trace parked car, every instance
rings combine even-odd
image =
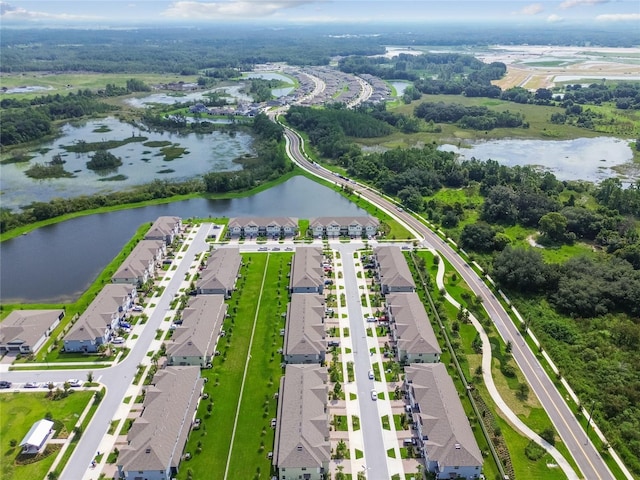
[[[372,389],[371,392],[371,398],[374,402],[375,401],[378,399],[378,394],[376,390],[374,389]]]
[[[374,379],[374,374],[373,370],[369,370],[368,374],[368,378],[372,380]]]
[[[135,305],[132,310],[138,312],[142,312],[144,308],[140,305]]]
[[[125,341],[124,337],[119,337],[121,336],[113,338],[111,342],[114,344],[123,344]]]
[[[7,381],[0,381],[0,388],[3,389],[11,388],[12,384],[11,382]]]
[[[366,318],[365,316],[365,320],[368,322],[375,322],[377,321],[376,317],[371,316],[367,316]]]
[[[261,247],[257,249],[259,250],[257,251],[268,251],[268,247]]]
[[[26,384],[25,382],[24,388],[38,388],[39,386],[37,382],[27,382]]]
[[[196,418],[193,423],[193,429],[196,430],[200,429],[201,424],[201,420],[200,418]]]
[[[66,382],[72,387],[81,387],[82,385],[81,381],[78,379],[70,379]]]
[[[122,320],[119,324],[120,327],[123,328],[131,328],[131,324],[127,322],[123,321]]]
[[[271,428],[275,428],[277,423],[277,422],[276,418],[272,418],[271,421]]]
[[[286,246],[285,251],[293,251],[293,248],[291,247],[287,247]]]
[[[272,251],[279,251],[281,250],[280,247],[274,247],[273,246]]]

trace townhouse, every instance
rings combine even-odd
[[[224,301],[224,295],[201,295],[190,299],[187,307],[182,311],[181,318],[182,324],[175,329],[171,338],[166,343],[166,354],[169,365],[178,365],[182,366],[189,365],[204,368],[210,363],[214,355],[218,340],[221,334],[223,322],[227,311],[227,305]]]
[[[137,297],[136,288],[130,285],[122,284],[106,284],[85,311],[78,319],[64,338],[64,352],[72,352],[93,353],[97,352],[100,346],[108,342],[118,327],[120,322],[125,320],[129,311],[134,304]]]
[[[278,480],[323,480],[328,471],[331,454],[329,431],[329,420],[327,412],[328,394],[328,374],[326,368],[315,365],[296,365],[288,364],[281,380],[278,402],[278,411],[272,464],[278,471]]]
[[[230,298],[235,287],[242,261],[238,248],[220,248],[213,251],[210,256],[204,269],[200,272],[200,276],[196,281],[196,289],[198,294],[221,294],[226,298]]]
[[[166,245],[165,241],[159,240],[141,240],[133,249],[129,255],[114,274],[111,279],[113,283],[122,283],[133,284],[137,286],[141,286],[151,279],[155,277],[156,268],[161,266],[163,258],[166,254]]]
[[[140,416],[136,418],[127,435],[127,446],[122,448],[117,459],[118,477],[127,480],[170,480],[176,476],[188,437],[203,390],[204,381],[200,376],[200,369],[192,366],[185,367],[168,367],[156,373],[151,384],[147,388]]]
[[[293,237],[297,235],[298,231],[298,219],[293,217],[236,217],[229,219],[227,235],[233,238],[249,238],[266,237],[270,238]]]
[[[398,361],[405,364],[414,363],[431,363],[438,362],[442,353],[436,337],[423,304],[417,293],[395,293],[386,295],[385,299],[387,316],[389,321],[392,341],[396,345]]]
[[[286,363],[322,363],[325,359],[326,346],[324,317],[325,313],[325,306],[324,297],[320,295],[293,293],[287,309],[285,335],[283,352]]]
[[[324,270],[322,265],[324,257],[321,249],[314,247],[298,247],[296,249],[291,268],[290,283],[290,293],[315,293],[322,294],[324,285]]]
[[[159,240],[164,241],[168,246],[172,243],[181,230],[182,226],[182,222],[180,217],[168,216],[161,216],[156,219],[144,237],[145,240]]]
[[[377,275],[381,288],[381,292],[384,296],[389,293],[404,292],[415,292],[416,286],[404,256],[400,248],[395,246],[382,246],[374,250],[375,261],[377,268]]]
[[[436,479],[464,478],[471,479],[479,478],[482,472],[483,458],[452,380],[443,363],[413,364],[405,368],[405,383],[411,406],[413,421],[417,428],[420,447],[423,453],[427,470],[433,473]]]
[[[360,216],[358,217],[321,217],[311,218],[309,222],[309,229],[314,237],[327,237],[331,238],[347,236],[353,238],[372,237],[377,234],[380,222],[377,218],[366,216]]]

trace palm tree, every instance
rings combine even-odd
[[[93,383],[93,372],[89,371],[91,372],[88,372],[86,378],[88,383]]]

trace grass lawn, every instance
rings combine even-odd
[[[45,393],[6,393],[0,396],[0,439],[2,450],[0,473],[0,480],[20,480],[43,479],[55,459],[55,455],[48,456],[39,461],[26,465],[16,465],[15,460],[20,450],[19,446],[11,449],[10,443],[13,439],[19,443],[36,421],[45,418],[46,413],[50,413],[56,427],[60,428],[57,438],[65,438],[72,430],[82,412],[94,394],[90,391],[78,391],[70,394],[67,398],[55,401],[47,398]]]
[[[211,416],[207,418],[208,400],[201,402],[198,416],[203,419],[201,429],[191,434],[186,450],[194,456],[182,469],[178,478],[186,478],[187,470],[192,470],[196,478],[223,478],[230,448],[231,452],[229,471],[235,478],[253,478],[258,471],[267,478],[270,472],[270,464],[266,453],[272,450],[274,432],[270,427],[270,419],[276,416],[276,401],[273,394],[278,391],[281,374],[280,357],[276,350],[282,346],[282,337],[278,333],[284,325],[280,314],[286,310],[287,296],[286,291],[287,275],[292,254],[283,253],[274,255],[243,255],[245,264],[238,290],[230,302],[230,318],[224,323],[227,334],[220,347],[223,355],[215,357],[213,369],[203,371],[203,375],[210,379],[205,389],[213,403]],[[247,355],[251,355],[242,400],[239,396]],[[231,439],[239,400],[241,409],[232,446]],[[256,318],[253,346],[249,352],[249,344],[254,324]],[[202,449],[201,454],[197,453],[199,441]],[[264,276],[264,289],[260,297]]]

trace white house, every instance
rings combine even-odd
[[[365,216],[360,217],[319,217],[310,219],[309,227],[314,237],[324,236],[329,237],[348,236],[354,238],[360,238],[364,236],[371,237],[377,234],[380,222],[377,218]]]
[[[292,237],[296,235],[298,230],[298,219],[291,217],[236,217],[229,220],[228,229],[228,235],[233,238],[246,237],[252,238],[263,237],[267,237],[271,238],[278,237]]]

